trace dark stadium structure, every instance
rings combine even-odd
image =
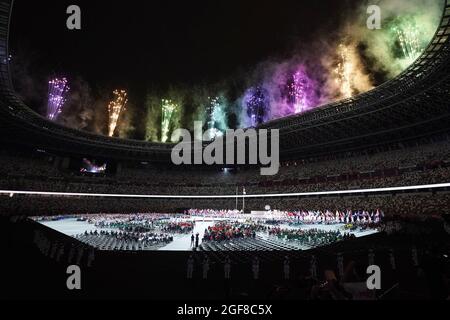
[[[336,256],[353,263],[365,274],[368,252],[381,266],[390,265],[394,250],[399,264],[383,274],[383,290],[378,292],[378,298],[442,299],[444,290],[433,276],[448,273],[448,260],[443,271],[439,269],[442,256],[449,251],[448,212],[450,200],[450,0],[446,0],[441,23],[432,41],[417,61],[396,78],[366,93],[301,114],[265,123],[258,129],[279,129],[282,166],[279,177],[261,177],[255,167],[232,167],[229,174],[216,167],[177,167],[171,164],[170,157],[173,145],[105,137],[64,127],[42,117],[25,105],[14,91],[9,64],[9,30],[13,2],[2,0],[0,4],[0,139],[2,143],[0,154],[0,247],[12,264],[2,264],[1,274],[12,274],[0,296],[42,298],[112,298],[199,299],[244,298],[307,299],[304,288],[308,286],[311,258],[317,259],[319,272],[336,269]],[[204,244],[198,251],[178,253],[122,250],[99,252],[91,246],[41,225],[27,217],[84,214],[154,212],[173,214],[194,208],[241,209],[245,212],[263,210],[266,205],[278,210],[314,209],[318,208],[384,210],[387,223],[378,234],[302,251],[287,245],[260,239],[234,243]],[[81,293],[65,291],[66,267],[74,261],[77,251],[86,275]],[[198,270],[206,254],[212,260],[211,282],[201,282],[199,270],[194,282],[185,279],[186,262],[192,253]],[[113,171],[100,176],[80,175],[76,170],[83,159],[101,159]],[[288,256],[293,266],[292,278],[299,279],[294,285],[278,277]],[[231,258],[234,270],[246,270],[233,275],[233,281],[223,281],[223,262]],[[262,281],[252,281],[251,263],[256,255],[262,263]],[[30,263],[35,264],[42,277],[24,276]],[[430,278],[428,287],[420,281],[419,268]],[[411,247],[418,254],[421,262],[411,263]],[[398,233],[392,232],[399,224],[404,224]],[[54,253],[62,247],[61,257]]]

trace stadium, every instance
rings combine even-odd
[[[346,69],[356,63],[343,62],[335,64],[343,93],[323,100],[324,94],[307,94],[304,88],[320,82],[301,68],[288,79],[284,97],[273,93],[280,87],[265,79],[262,85],[241,90],[242,121],[236,127],[245,130],[278,130],[280,167],[275,176],[260,175],[261,164],[173,165],[171,158],[176,139],[169,137],[183,120],[175,121],[180,104],[174,98],[158,100],[158,132],[148,131],[144,140],[122,135],[125,107],[132,97],[123,90],[114,90],[108,109],[108,116],[101,133],[77,128],[60,119],[70,119],[64,105],[69,100],[67,79],[60,77],[49,80],[48,103],[45,116],[26,102],[20,75],[14,74],[17,49],[11,50],[16,7],[20,1],[1,0],[0,6],[0,139],[2,144],[0,172],[1,246],[6,263],[1,266],[2,274],[8,274],[1,298],[68,299],[120,298],[172,300],[262,299],[291,300],[345,300],[446,299],[449,295],[450,134],[450,1],[444,0],[439,10],[439,23],[432,36],[406,69],[382,83],[359,88],[362,81],[355,71],[345,76]],[[218,140],[231,125],[219,114],[222,95],[217,98],[206,97],[205,128],[212,132],[210,141]],[[67,269],[72,264],[82,269],[81,291],[66,289]],[[382,273],[381,287],[370,290],[366,287],[367,267],[376,265]],[[200,143],[201,152],[209,146],[206,140]],[[348,76],[359,80],[345,83]],[[250,139],[245,154],[251,153]],[[31,264],[34,274],[27,273]]]

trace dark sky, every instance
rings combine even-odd
[[[11,42],[12,53],[26,58],[30,64],[30,73],[43,75],[62,73],[70,77],[81,76],[92,85],[111,89],[119,87],[142,93],[152,84],[162,88],[172,84],[186,84],[215,83],[223,79],[236,77],[239,72],[245,72],[266,59],[292,54],[296,46],[306,43],[320,34],[328,34],[334,30],[345,9],[361,2],[353,0],[342,1],[334,0],[306,1],[292,0],[260,1],[232,0],[196,0],[186,1],[158,0],[146,1],[138,0],[118,1],[92,0],[82,1],[76,0],[40,1],[16,0],[13,15]],[[82,12],[82,31],[69,31],[66,27],[66,8],[71,4],[80,5]]]

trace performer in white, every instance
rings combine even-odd
[[[82,259],[84,254],[84,248],[80,246],[78,249],[77,254],[76,261],[76,265],[80,266],[81,264]]]
[[[192,255],[190,255],[190,256],[187,263],[187,279],[191,279],[193,278],[194,264],[194,259]]]
[[[260,258],[256,257],[253,259],[252,266],[253,278],[254,280],[258,280],[259,279],[259,275],[260,265],[259,259]]]
[[[58,249],[57,255],[56,257],[56,261],[59,262],[60,262],[61,259],[64,253],[64,251],[65,247],[63,243],[61,243]]]
[[[207,280],[208,276],[208,274],[210,266],[209,260],[208,256],[205,255],[203,263],[203,280]]]
[[[312,256],[311,259],[310,266],[310,270],[311,278],[313,279],[317,279],[317,261],[315,256]]]
[[[284,262],[284,278],[285,280],[289,280],[290,278],[290,263],[289,258],[290,257],[286,256]]]
[[[231,278],[231,261],[229,257],[227,257],[225,261],[224,268],[224,276],[226,280],[230,280]]]
[[[92,266],[95,259],[95,250],[92,248],[89,253],[88,258],[87,266],[90,267]]]
[[[68,260],[67,260],[69,264],[71,264],[73,260],[75,252],[75,249],[73,244],[71,244],[70,251],[69,250]]]
[[[417,248],[414,246],[411,250],[411,254],[413,265],[413,266],[417,268],[419,267],[419,263],[418,252]]]
[[[393,249],[390,249],[389,255],[390,261],[391,266],[392,270],[396,271],[396,263],[394,251]]]
[[[369,251],[368,258],[368,262],[369,266],[375,265],[375,254],[373,249],[370,249]]]
[[[56,243],[53,243],[51,250],[50,258],[52,259],[55,258],[56,251],[59,243],[58,242],[54,242]]]
[[[338,267],[339,277],[342,279],[344,275],[344,258],[342,253],[339,253],[337,257],[337,261]]]

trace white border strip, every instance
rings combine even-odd
[[[344,195],[349,194],[360,194],[375,193],[418,190],[433,189],[448,188],[450,187],[450,183],[445,183],[443,184],[438,184],[414,186],[396,187],[369,189],[349,190],[339,191],[317,192],[299,193],[277,194],[242,195],[219,195],[215,196],[201,195],[148,195],[126,194],[106,194],[84,193],[47,192],[29,191],[0,190],[0,195],[7,196],[21,195],[52,196],[75,197],[91,197],[120,198],[130,198],[153,199],[220,199],[253,198],[296,197],[319,196]]]

